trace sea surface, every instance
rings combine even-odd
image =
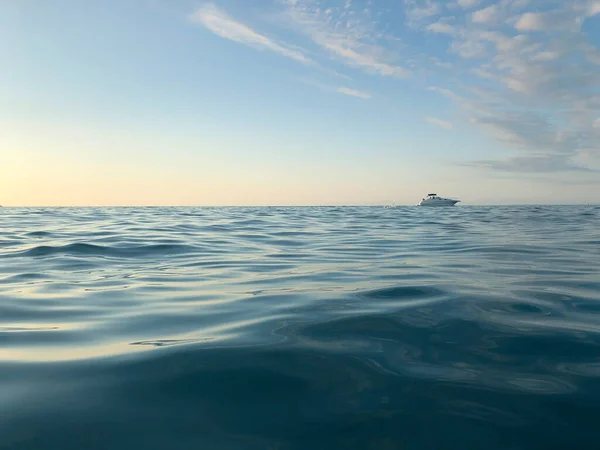
[[[458,206],[453,208],[381,207],[225,208],[0,208],[0,449],[136,449],[265,450],[328,449],[403,450],[600,449],[600,206],[555,206],[481,207]]]

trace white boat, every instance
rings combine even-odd
[[[453,206],[461,200],[449,199],[440,197],[434,193],[429,195],[425,198],[424,198],[419,202],[418,206]]]

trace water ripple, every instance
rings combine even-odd
[[[600,439],[595,420],[600,412],[600,226],[600,207],[591,206],[532,207],[380,208],[363,207],[263,208],[7,208],[0,210],[0,407],[9,412],[0,423],[0,448],[21,449],[49,448],[316,449],[542,449],[593,448]]]

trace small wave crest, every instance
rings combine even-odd
[[[53,246],[45,245],[37,246],[27,250],[15,253],[11,256],[30,257],[44,257],[58,255],[73,255],[95,257],[93,256],[126,258],[129,257],[153,257],[161,255],[179,255],[189,253],[193,253],[200,250],[193,246],[182,244],[165,244],[143,245],[128,247],[103,246],[101,245],[81,243],[72,243],[72,244]]]

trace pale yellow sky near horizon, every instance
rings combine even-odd
[[[510,187],[515,183],[509,179],[493,179],[485,181],[485,189],[477,189],[476,181],[463,182],[441,178],[438,184],[418,179],[407,171],[387,171],[373,183],[373,175],[356,173],[350,175],[346,172],[335,173],[299,170],[275,173],[255,173],[240,174],[240,170],[217,170],[213,173],[169,170],[161,171],[156,168],[60,161],[58,165],[39,157],[36,162],[23,159],[4,165],[0,170],[0,203],[4,206],[86,206],[203,205],[210,206],[293,205],[384,204],[391,203],[412,205],[429,192],[434,191],[441,195],[459,197],[464,204],[547,203],[548,191],[536,192],[541,187],[531,182],[527,194],[518,195]],[[561,186],[554,203],[561,203],[561,199],[575,195],[581,186]],[[521,182],[520,189],[528,185]],[[582,196],[582,203],[588,203]]]
[[[339,8],[313,8],[315,1],[252,2],[69,2],[69,7],[59,8],[55,2],[0,1],[0,54],[7,67],[0,72],[0,206],[223,205],[343,205],[384,204],[413,205],[430,192],[461,199],[462,204],[600,203],[600,76],[596,77],[600,44],[598,0],[503,2],[434,3],[435,8],[422,8],[412,1],[352,1]],[[414,17],[415,23],[395,19]]]
[[[593,196],[585,197],[586,185],[553,183],[542,175],[542,181],[498,177],[492,179],[488,173],[458,166],[426,168],[422,159],[407,160],[401,155],[371,156],[368,152],[319,164],[313,162],[320,154],[316,151],[308,158],[302,156],[302,147],[279,147],[276,142],[247,142],[234,136],[224,136],[217,142],[193,135],[163,133],[159,130],[118,130],[24,121],[2,130],[0,178],[0,206],[74,206],[179,205],[325,205],[398,204],[413,205],[430,192],[461,199],[464,204],[547,203],[549,197],[555,199],[554,203],[574,203],[569,199],[580,198],[582,203],[593,203]],[[178,151],[170,152],[175,145]]]

